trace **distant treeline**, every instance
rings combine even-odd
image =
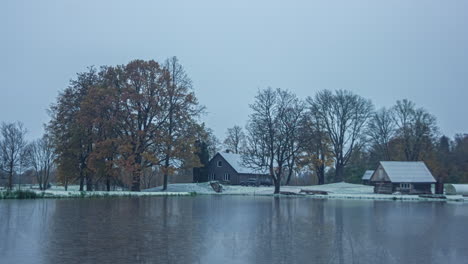
[[[175,56],[161,64],[155,61],[134,60],[126,65],[93,67],[77,75],[59,95],[49,110],[50,118],[43,137],[33,142],[25,142],[26,131],[21,123],[2,123],[0,139],[0,177],[6,178],[6,185],[11,188],[14,176],[27,170],[34,173],[41,188],[46,188],[53,171],[57,180],[66,187],[70,184],[80,184],[80,190],[107,189],[117,186],[135,191],[154,186],[156,176],[160,176],[165,190],[170,179],[180,178],[187,170],[196,174],[207,174],[203,168],[220,147],[242,154],[245,165],[270,174],[275,185],[275,192],[279,192],[281,184],[289,184],[294,175],[307,174],[316,177],[318,184],[340,181],[359,182],[364,170],[376,168],[378,162],[384,160],[415,161],[424,160],[438,180],[448,182],[468,182],[468,134],[458,135],[453,139],[440,135],[435,116],[406,99],[397,101],[393,107],[375,110],[371,101],[346,90],[322,90],[302,100],[289,90],[267,88],[258,91],[245,128],[238,126],[228,129],[223,147],[213,134],[199,119],[204,110],[194,94],[191,80]]]
[[[343,181],[358,183],[366,170],[376,168],[379,161],[425,161],[438,181],[461,183],[468,183],[468,134],[458,135],[453,139],[440,135],[435,116],[406,99],[397,101],[393,107],[375,110],[371,101],[346,90],[323,90],[303,100],[288,90],[267,88],[258,92],[254,104],[250,105],[252,112],[246,127],[246,133],[239,125],[229,129],[224,143],[226,147],[242,154],[246,164],[253,168],[260,168],[270,173],[276,186],[276,192],[279,192],[280,183],[289,183],[292,175],[297,175],[305,171],[313,172],[319,184]]]

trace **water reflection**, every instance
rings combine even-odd
[[[462,263],[468,256],[468,247],[464,240],[467,236],[468,206],[458,204],[367,201],[321,200],[296,198],[253,197],[239,196],[200,196],[196,197],[161,197],[106,199],[0,201],[0,263],[229,263]]]

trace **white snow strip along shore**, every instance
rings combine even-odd
[[[468,197],[464,197],[460,195],[446,195],[447,199],[427,198],[420,197],[417,195],[377,194],[373,193],[373,186],[346,183],[344,182],[330,184],[307,186],[281,186],[281,191],[284,191],[297,194],[296,196],[325,199],[359,199],[382,200],[416,201],[445,201],[468,202]],[[168,191],[173,192],[194,192],[198,194],[236,195],[251,195],[272,196],[274,191],[274,187],[252,187],[228,185],[223,185],[223,189],[222,193],[215,193],[214,191],[208,183],[189,183],[185,184],[172,184],[168,185]],[[328,195],[306,195],[299,192],[302,190],[307,190],[324,191],[328,192]],[[157,192],[162,192],[162,187],[155,187],[144,191]]]
[[[89,192],[83,191],[84,192],[76,191],[57,191],[44,191],[44,198],[80,198],[103,197],[132,197],[155,196],[187,196],[194,195],[194,193],[184,192],[141,192],[119,191],[109,191],[111,192],[103,191],[93,191]],[[41,194],[41,191],[35,191],[36,193]]]
[[[62,186],[54,186],[44,192],[36,189],[31,189],[25,188],[25,190],[30,190],[42,195],[42,193],[44,198],[76,198],[99,197],[130,197],[153,196],[188,196],[197,194],[210,195],[243,195],[266,196],[273,196],[274,187],[252,187],[233,185],[223,185],[223,189],[222,193],[216,193],[211,187],[209,183],[183,183],[179,184],[168,184],[168,191],[162,191],[162,187],[157,187],[144,190],[141,192],[119,191],[89,191],[79,191],[79,186],[70,185],[66,192]],[[468,202],[468,198],[461,195],[446,195],[447,199],[427,198],[420,197],[416,195],[378,194],[373,193],[373,186],[346,183],[345,182],[330,184],[306,186],[281,186],[281,191],[295,194],[292,196],[325,199],[356,199],[379,200],[418,201],[439,201],[462,202]],[[316,195],[306,195],[300,190],[326,191],[329,195],[314,194]]]

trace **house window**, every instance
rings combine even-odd
[[[230,181],[230,174],[229,173],[225,173],[223,179],[225,181]]]
[[[402,189],[406,189],[406,190],[411,188],[411,184],[409,183],[400,183],[400,188]]]
[[[222,167],[222,161],[218,161],[217,164],[218,167]]]

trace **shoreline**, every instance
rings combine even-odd
[[[427,198],[416,195],[405,195],[357,193],[338,193],[330,192],[326,195],[322,194],[304,194],[299,192],[290,194],[275,194],[263,190],[243,191],[233,192],[233,190],[222,193],[218,193],[206,191],[199,192],[193,191],[170,191],[166,192],[160,191],[147,191],[138,192],[122,191],[90,191],[72,191],[52,190],[40,191],[38,190],[24,189],[21,194],[17,193],[17,196],[14,196],[15,191],[10,192],[11,196],[5,196],[9,192],[5,190],[0,191],[0,200],[9,200],[13,199],[17,200],[32,199],[66,199],[89,198],[114,198],[135,197],[180,196],[214,195],[225,196],[261,196],[301,198],[320,199],[347,200],[406,201],[439,202],[448,202],[463,203],[468,202],[468,198],[461,195],[445,195],[447,199],[439,198]],[[283,189],[294,189],[289,186]]]
[[[73,199],[78,198],[107,198],[130,197],[137,197],[160,196],[193,196],[197,193],[185,192],[141,192],[119,191],[109,191],[111,192],[103,191],[47,191],[49,190],[44,191],[25,189],[18,191],[20,190],[10,191],[11,195],[8,197],[8,191],[4,190],[0,191],[0,200],[11,200],[40,199],[65,199],[69,198]],[[20,193],[14,193],[19,191]],[[20,196],[24,195],[25,197]]]

